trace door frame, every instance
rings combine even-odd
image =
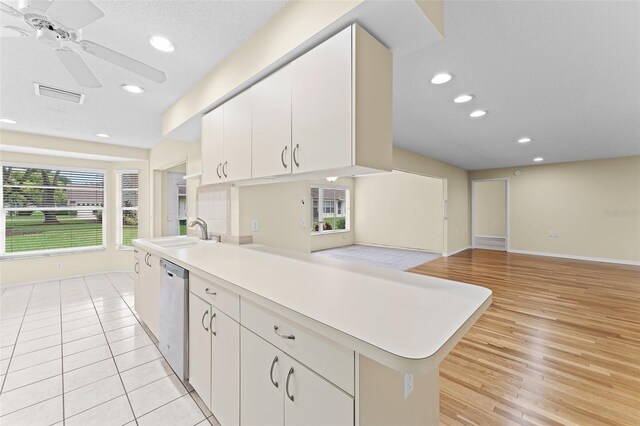
[[[505,181],[505,193],[506,215],[505,252],[510,252],[510,181],[508,177],[502,177],[500,178],[495,178],[475,179],[471,180],[471,248],[476,249],[475,242],[475,183],[479,182],[498,181]]]

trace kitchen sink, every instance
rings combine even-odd
[[[215,243],[215,240],[202,240],[198,238],[194,237],[189,237],[182,236],[178,237],[165,237],[147,240],[150,243],[158,246],[164,248],[182,248],[197,245],[204,244],[208,244]]]

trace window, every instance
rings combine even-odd
[[[64,168],[45,168],[41,166],[9,165],[5,163],[2,167],[2,201],[0,255],[33,254],[54,251],[75,251],[91,248],[104,247],[105,228],[103,219],[104,201],[104,172],[97,170],[72,170]]]
[[[349,230],[349,189],[334,187],[317,187],[315,186],[311,188],[311,201],[312,234],[343,231]]]
[[[132,247],[132,240],[138,238],[138,208],[139,204],[138,200],[139,180],[138,171],[117,171],[116,178],[118,189],[118,214],[117,223],[119,224],[117,233],[118,243],[120,247]]]

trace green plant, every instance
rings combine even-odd
[[[341,230],[346,229],[346,219],[342,217],[340,217],[336,219],[335,224],[335,228]]]

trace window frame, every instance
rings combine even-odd
[[[8,161],[0,161],[0,170],[7,166],[22,168],[32,168],[49,170],[93,173],[102,175],[103,190],[102,215],[102,244],[100,245],[77,247],[35,250],[7,253],[6,250],[6,213],[9,211],[39,211],[28,208],[8,208],[4,206],[4,182],[3,177],[0,183],[0,259],[28,258],[29,257],[43,257],[55,255],[68,254],[106,250],[108,229],[106,213],[108,212],[107,194],[108,186],[107,171],[104,169],[82,168],[60,165],[37,163],[31,163]],[[47,209],[50,211],[65,211],[74,210],[79,211],[84,209],[76,207],[52,207]]]
[[[318,189],[318,217],[319,223],[324,223],[325,214],[324,211],[324,200],[322,196],[322,189],[335,190],[345,190],[345,205],[341,206],[344,211],[345,225],[345,229],[322,230],[319,226],[319,231],[314,231],[314,222],[313,213],[314,205],[313,198],[310,196],[311,201],[310,220],[311,235],[313,236],[337,233],[351,232],[350,226],[351,196],[352,187],[347,186],[313,184],[310,187],[310,195],[312,189]],[[334,198],[333,213],[325,215],[331,215],[335,218],[343,216],[338,216],[338,207]]]
[[[133,244],[130,246],[123,244],[124,233],[123,216],[124,211],[137,211],[138,222],[140,219],[139,213],[140,197],[139,199],[140,186],[140,169],[128,169],[126,170],[114,170],[115,175],[116,199],[115,205],[117,206],[116,217],[116,246],[117,250],[130,251],[134,250]],[[122,174],[138,174],[138,186],[137,190],[138,194],[138,205],[135,207],[122,207]],[[140,228],[139,222],[138,223],[138,233]]]

